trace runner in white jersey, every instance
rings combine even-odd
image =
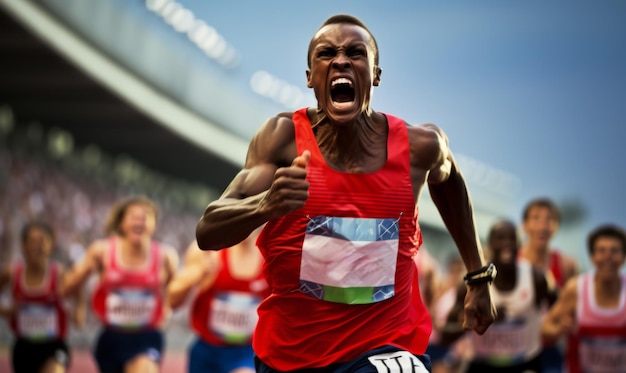
[[[545,338],[555,339],[563,335],[568,335],[567,356],[567,371],[571,373],[587,372],[600,373],[622,373],[626,371],[626,275],[620,272],[626,261],[626,234],[623,229],[612,225],[602,225],[590,233],[588,240],[588,249],[593,269],[568,281],[559,298],[543,322],[542,333]]]
[[[514,223],[507,220],[500,220],[493,225],[488,236],[488,245],[492,260],[498,270],[498,275],[492,285],[492,299],[498,310],[498,317],[484,335],[470,335],[473,356],[469,364],[468,372],[505,372],[509,373],[524,372],[541,372],[541,362],[539,357],[541,350],[540,330],[542,305],[547,304],[548,299],[547,282],[544,274],[525,260],[518,260],[519,241]],[[463,295],[466,286],[462,286],[458,292],[457,302],[450,313],[444,339],[449,342],[462,334],[454,332],[454,327],[459,321],[458,317],[463,307]]]

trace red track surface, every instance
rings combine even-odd
[[[187,369],[186,351],[167,350],[163,360],[161,372],[166,373],[184,373]],[[78,350],[74,349],[72,352],[72,364],[68,373],[98,373],[97,369],[91,355],[90,351]],[[11,371],[9,357],[9,353],[6,351],[0,351],[0,373],[10,373]]]

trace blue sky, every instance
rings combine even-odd
[[[349,13],[361,18],[377,38],[381,52],[382,85],[374,90],[373,106],[375,110],[393,113],[412,123],[431,122],[443,128],[450,138],[453,150],[517,175],[523,184],[516,198],[515,220],[519,220],[519,210],[529,198],[540,195],[552,197],[558,202],[576,200],[587,210],[581,235],[602,222],[613,222],[626,226],[626,151],[624,145],[626,131],[626,2],[621,0],[593,1],[448,1],[444,2],[347,0],[341,1],[229,1],[216,4],[202,0],[178,0],[216,29],[242,54],[238,76],[247,79],[254,71],[264,70],[305,90],[306,49],[311,36],[324,19],[335,13]]]

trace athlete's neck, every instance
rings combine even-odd
[[[41,277],[46,273],[48,265],[47,261],[43,261],[39,262],[26,262],[25,265],[25,275],[30,278],[37,277]]]
[[[34,287],[38,286],[42,284],[48,267],[48,262],[42,263],[26,263],[24,270],[24,283],[29,287]]]
[[[541,268],[548,268],[550,264],[550,247],[542,245],[541,246],[535,245],[534,246],[528,243],[521,248],[521,257],[522,257],[530,262],[534,265]]]
[[[617,307],[620,299],[620,295],[623,290],[621,278],[619,274],[612,276],[598,276],[597,273],[594,277],[594,288],[596,300],[599,306],[610,307]]]
[[[333,168],[343,172],[362,173],[372,172],[382,167],[386,159],[388,127],[385,118],[378,114],[371,116],[362,115],[352,123],[337,125],[332,123],[322,114],[318,114],[318,120],[314,122],[313,129],[320,149],[327,163]]]
[[[517,278],[517,265],[514,263],[497,263],[496,268],[498,269],[498,273],[494,281],[494,286],[499,290],[503,291],[507,291],[512,289],[516,286]]]

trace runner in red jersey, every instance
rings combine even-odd
[[[537,198],[530,201],[525,207],[522,216],[522,229],[526,237],[526,241],[522,246],[519,256],[528,261],[537,267],[545,271],[548,278],[549,284],[554,291],[558,291],[567,281],[578,273],[578,266],[575,260],[567,255],[550,246],[551,240],[558,231],[560,222],[560,213],[556,205],[550,200],[546,198]]]
[[[298,151],[311,150],[311,157],[308,164],[309,198],[302,209],[268,223],[259,239],[259,246],[268,261],[266,269],[273,293],[259,308],[260,317],[257,334],[265,336],[254,341],[256,355],[267,364],[279,370],[292,370],[304,368],[299,361],[321,366],[328,360],[350,361],[372,346],[392,345],[415,354],[424,354],[431,329],[430,316],[420,297],[411,295],[418,290],[416,265],[413,258],[421,240],[409,174],[409,146],[406,127],[403,121],[387,114],[389,129],[388,159],[380,170],[364,175],[337,172],[327,166],[318,148],[305,110],[300,110],[293,115]],[[407,182],[391,189],[386,186],[403,177]],[[314,322],[302,322],[303,315],[315,315]],[[321,344],[310,335],[316,335],[327,343]],[[371,203],[380,198],[387,203]],[[351,193],[343,193],[348,185]]]
[[[158,372],[164,346],[164,339],[161,327],[165,321],[169,310],[165,296],[165,288],[173,276],[178,265],[178,258],[175,250],[168,245],[154,241],[152,237],[156,227],[157,213],[156,206],[146,197],[139,196],[128,198],[120,202],[111,210],[105,231],[110,237],[97,240],[89,246],[84,259],[75,266],[68,277],[65,292],[70,293],[81,287],[93,272],[99,273],[99,282],[93,296],[93,308],[95,313],[102,321],[103,329],[98,338],[94,353],[95,359],[101,372],[120,372],[129,373]]]
[[[551,240],[558,231],[560,222],[560,212],[555,203],[547,198],[535,198],[527,203],[522,214],[522,229],[526,237],[526,241],[522,246],[519,256],[545,272],[549,285],[551,304],[555,301],[558,296],[559,291],[568,280],[578,273],[578,265],[574,259],[551,247]],[[549,343],[545,341],[542,351],[543,369],[545,373],[561,373],[563,368],[563,358],[564,340]]]
[[[68,327],[68,317],[64,300],[61,298],[60,289],[63,279],[64,271],[60,264],[50,260],[50,256],[54,241],[52,229],[44,223],[28,223],[22,231],[23,260],[7,267],[0,275],[0,289],[10,282],[13,305],[8,309],[1,310],[0,314],[9,317],[11,328],[15,336],[12,354],[13,370],[17,373],[56,372],[65,372],[70,363],[69,349],[65,340]],[[74,320],[79,326],[84,322],[85,310],[84,298],[79,294],[74,312]]]
[[[120,246],[121,242],[115,237],[110,237],[108,249],[105,254],[104,263],[105,271],[93,295],[92,304],[93,310],[103,324],[114,329],[131,330],[157,328],[163,320],[163,295],[160,274],[162,263],[160,244],[152,241],[144,268],[130,269],[122,263]]]
[[[626,234],[621,228],[611,225],[603,225],[591,232],[588,239],[588,249],[593,266],[592,270],[568,281],[557,302],[551,309],[543,323],[542,332],[545,338],[554,339],[568,334],[567,355],[567,372],[574,373],[592,372],[613,373],[623,372],[626,365],[626,275],[620,272],[626,262]]]
[[[188,247],[183,268],[178,273],[168,287],[170,303],[173,308],[180,307],[191,292],[196,292],[190,307],[190,325],[198,337],[189,348],[188,373],[214,372],[219,373],[254,373],[254,355],[251,344],[253,332],[258,318],[257,313],[258,304],[269,294],[269,287],[262,272],[263,260],[256,243],[260,228],[240,243],[220,252],[209,252],[200,250],[195,241]]]
[[[464,326],[483,334],[495,317],[489,293],[489,282],[493,277],[493,266],[486,266],[474,222],[472,204],[462,175],[450,150],[445,132],[431,123],[412,127],[399,118],[371,110],[372,88],[379,85],[382,71],[378,64],[378,47],[372,34],[360,20],[348,15],[336,15],[326,20],[310,41],[308,53],[307,85],[314,90],[318,106],[272,116],[259,130],[250,143],[245,164],[219,199],[209,204],[195,230],[199,246],[203,250],[220,250],[238,243],[258,227],[267,223],[258,242],[267,264],[263,268],[273,293],[259,305],[259,320],[253,341],[258,372],[268,372],[316,369],[321,371],[380,372],[394,371],[421,372],[429,370],[428,357],[424,355],[431,327],[430,317],[419,296],[418,276],[413,259],[421,239],[417,222],[417,203],[425,185],[458,247],[469,273]]]

